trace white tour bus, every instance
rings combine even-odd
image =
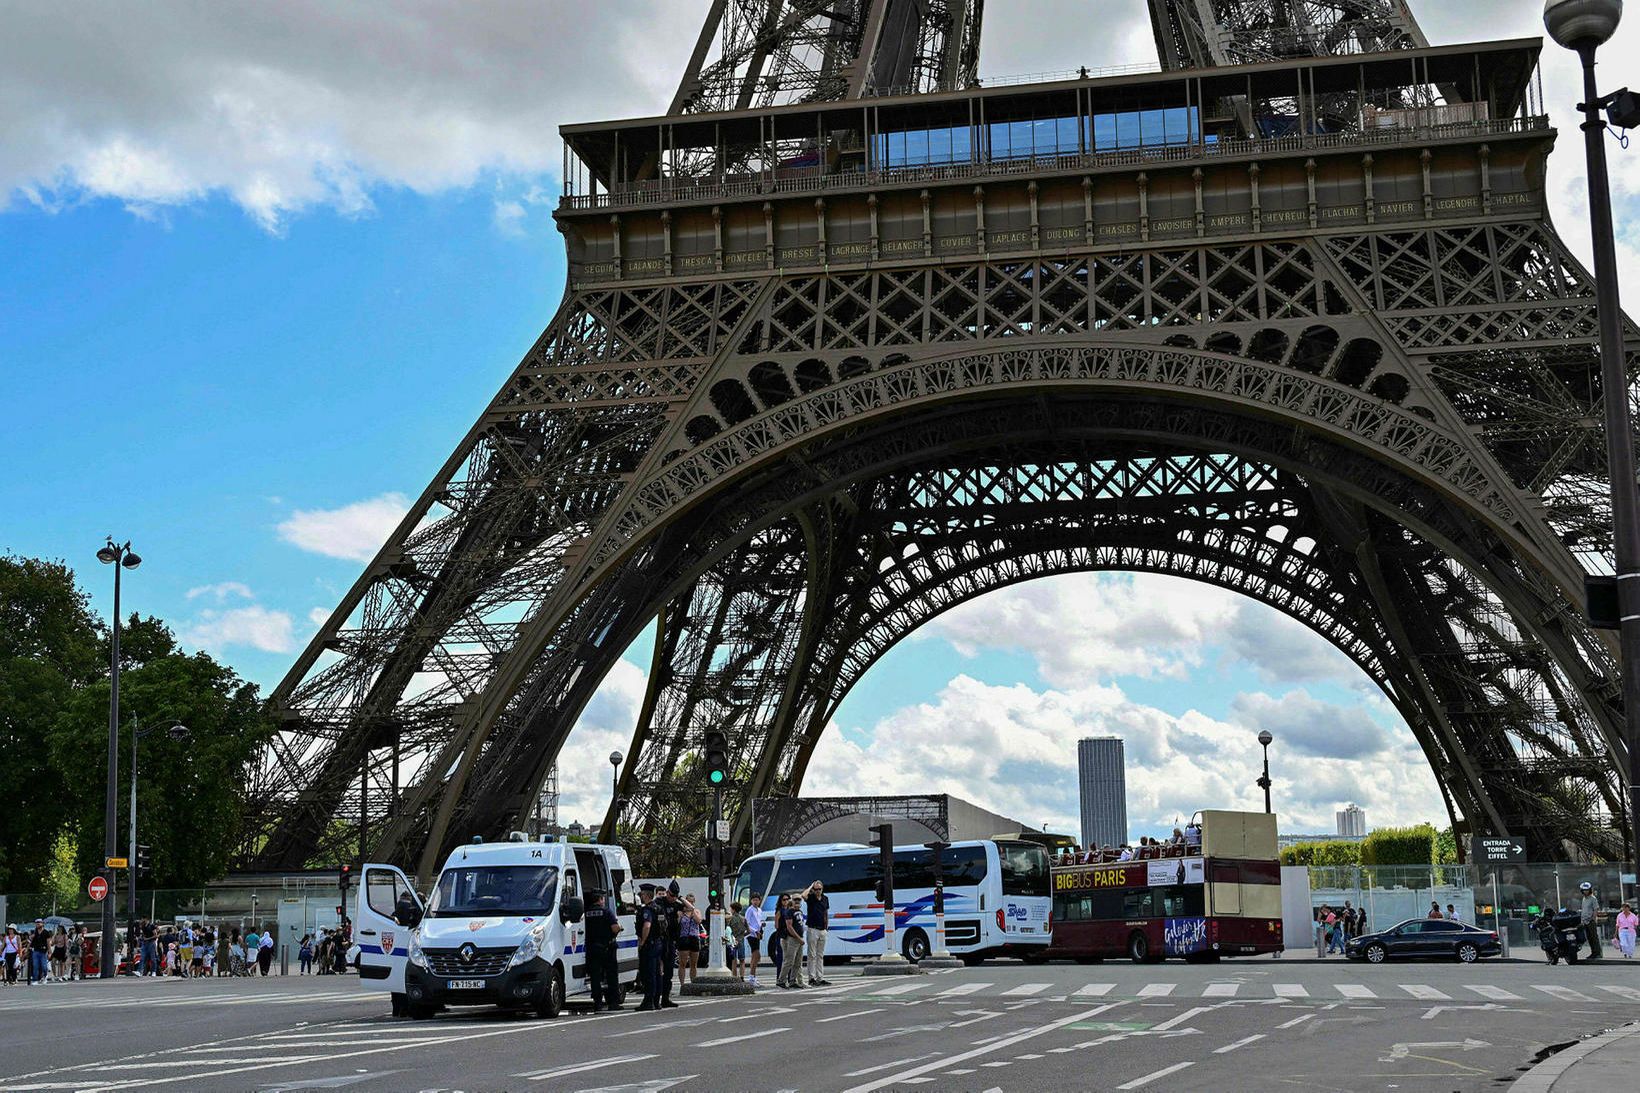
[[[1030,960],[1044,959],[1050,939],[1049,860],[1044,846],[1022,841],[975,840],[954,843],[942,852],[947,950],[974,963],[990,956],[1011,955]],[[871,867],[881,851],[854,842],[810,846],[800,845],[763,852],[745,860],[733,884],[734,899],[744,906],[760,895],[765,916],[771,916],[780,892],[803,892],[818,879],[831,899],[826,956],[879,956],[885,951],[884,910]],[[904,955],[915,962],[930,953],[935,940],[932,852],[919,844],[895,847],[895,940]],[[762,934],[765,953],[773,932],[771,921]]]
[[[589,991],[582,920],[586,892],[604,891],[623,928],[616,941],[621,982],[631,981],[637,970],[634,893],[626,851],[616,846],[529,841],[523,833],[514,833],[509,841],[461,845],[450,854],[425,906],[402,871],[389,864],[364,864],[353,917],[362,985],[391,994],[393,1012],[422,1018],[448,1005],[488,1005],[535,1010],[546,1017],[558,1016],[567,997]]]

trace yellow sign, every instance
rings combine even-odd
[[[123,857],[109,857],[105,859],[105,866],[109,868],[118,869],[122,869],[127,868],[129,863],[127,858]]]

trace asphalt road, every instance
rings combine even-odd
[[[685,1001],[683,1008],[657,1014],[572,1012],[555,1021],[466,1010],[424,1021],[390,1019],[384,1001],[349,977],[94,983],[0,990],[0,1089],[629,1091],[688,1090],[1161,1090],[1475,1090],[1500,1088],[1548,1048],[1634,1019],[1640,1011],[1640,960],[1552,968],[1541,962],[1387,965],[1263,959],[1207,965],[1058,964],[1030,967],[1009,961],[908,978],[862,978],[850,967],[830,970],[834,986],[797,992],[766,988],[754,997]]]

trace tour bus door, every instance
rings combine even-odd
[[[387,864],[368,863],[363,866],[354,915],[356,940],[360,947],[359,972],[361,983],[370,989],[392,992],[397,1003],[405,991],[405,979],[412,928],[419,923],[424,908],[407,878],[397,867]],[[402,897],[407,892],[416,910],[408,923],[396,920],[395,914]]]

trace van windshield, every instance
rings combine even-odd
[[[551,909],[555,899],[559,870],[557,866],[520,866],[467,867],[447,869],[441,876],[430,904],[429,914],[433,917],[454,917],[547,914]]]

